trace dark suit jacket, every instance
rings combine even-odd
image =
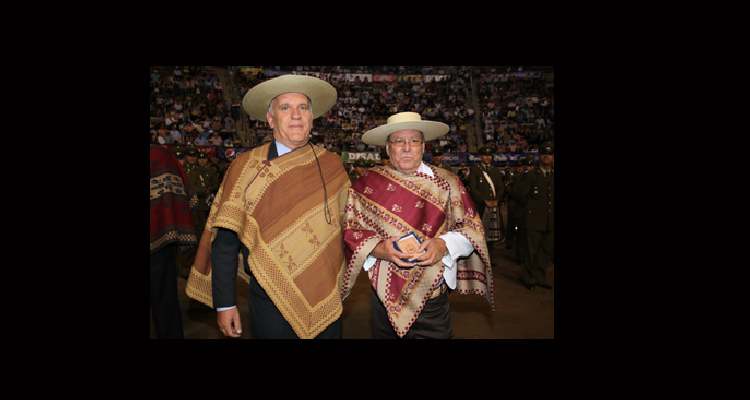
[[[241,243],[236,232],[223,228],[218,228],[217,236],[212,244],[211,256],[212,270],[212,288],[213,304],[215,308],[226,307],[230,307],[236,304],[236,283],[238,255],[241,250],[244,258],[244,264],[245,272],[250,276],[250,270],[248,261],[249,250]],[[278,157],[277,149],[274,141],[271,142],[268,154],[268,160],[272,160]]]

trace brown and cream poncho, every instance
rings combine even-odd
[[[311,146],[305,146],[268,162],[267,157],[269,144],[264,144],[239,156],[231,165],[212,205],[205,230],[201,238],[194,266],[188,281],[187,295],[212,307],[210,249],[218,227],[234,230],[241,241],[249,250],[249,264],[255,277],[296,333],[301,338],[313,338],[341,316],[342,310],[340,283],[344,265],[343,245],[341,233],[341,218],[350,182],[339,157],[316,145],[315,149],[326,184],[330,225],[327,221],[323,200],[324,190]]]

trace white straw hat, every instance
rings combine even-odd
[[[312,102],[313,119],[324,114],[333,107],[337,99],[337,91],[331,84],[318,78],[304,75],[282,75],[259,84],[250,89],[245,95],[242,102],[243,109],[254,119],[264,121],[271,101],[276,97],[285,93],[300,93],[306,95]]]
[[[362,141],[367,144],[374,145],[385,146],[387,138],[391,133],[402,130],[414,130],[421,131],[424,135],[424,140],[427,141],[433,140],[446,134],[450,129],[448,125],[441,122],[422,120],[420,114],[413,112],[400,112],[388,118],[386,124],[365,132],[362,137]]]

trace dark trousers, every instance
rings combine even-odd
[[[421,313],[403,338],[408,339],[449,339],[453,337],[451,325],[448,292],[446,292],[434,299],[427,301]],[[386,309],[374,291],[373,292],[371,301],[372,315],[372,337],[375,339],[399,339],[388,318]]]
[[[281,313],[268,296],[264,289],[260,286],[253,274],[250,274],[249,289],[249,303],[250,327],[253,338],[260,339],[299,339],[289,323],[285,319]],[[341,317],[314,338],[316,339],[342,339],[342,328]]]
[[[530,248],[527,233],[523,219],[519,218],[516,225],[517,229],[515,232],[514,256],[516,260],[519,265],[523,265],[529,258]]]
[[[527,257],[523,265],[521,280],[525,283],[532,285],[547,284],[545,271],[551,263],[553,251],[553,231],[542,231],[530,230],[520,237],[525,237],[528,246]]]
[[[183,329],[177,291],[176,245],[167,245],[150,256],[150,299],[151,311],[157,338],[184,338]]]
[[[517,227],[519,219],[514,213],[516,212],[512,207],[508,206],[508,213],[507,211],[508,218],[508,222],[506,226],[506,247],[510,248],[516,245],[515,243],[517,236],[516,225]]]

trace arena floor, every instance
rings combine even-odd
[[[450,294],[452,321],[455,339],[533,339],[554,338],[554,290],[538,288],[531,292],[519,283],[520,266],[512,260],[510,253],[502,244],[491,248],[495,289],[496,310],[493,312],[485,300],[478,295],[466,295]],[[370,339],[370,303],[371,289],[365,273],[360,273],[356,284],[349,298],[344,302],[343,325],[343,338],[348,339]],[[217,329],[215,312],[207,308],[192,306],[189,299],[184,295],[185,279],[179,278],[178,286],[183,319],[185,339],[213,339],[224,338]],[[238,279],[238,292],[243,328],[243,338],[250,338],[249,320],[247,312],[247,285]],[[554,282],[554,266],[547,271],[549,282]],[[152,326],[151,337],[154,337]]]

